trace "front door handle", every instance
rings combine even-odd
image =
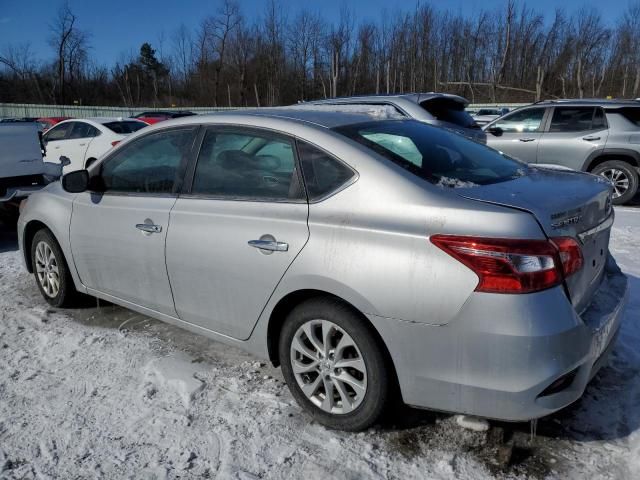
[[[534,138],[520,138],[519,141],[522,142],[531,142],[537,140]]]
[[[253,247],[261,250],[287,252],[289,247],[288,243],[268,240],[251,240],[247,243]]]
[[[582,138],[584,139],[582,140],[589,141],[595,141],[600,140],[601,137],[597,136],[587,136]]]
[[[160,233],[162,230],[162,226],[160,225],[151,224],[147,223],[142,223],[144,224],[136,224],[136,228],[146,233]]]

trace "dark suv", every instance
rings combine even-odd
[[[614,187],[614,204],[623,204],[631,200],[638,191],[640,160],[640,102],[632,100],[568,100],[544,101],[518,109],[488,124],[484,129],[487,133],[487,145],[528,163],[555,164],[604,176],[611,181]]]

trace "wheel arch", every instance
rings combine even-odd
[[[39,220],[31,220],[25,225],[23,235],[23,252],[25,265],[29,273],[33,273],[33,267],[31,253],[33,239],[38,231],[42,229],[46,229],[51,232],[54,238],[59,242],[52,230],[44,223]]]
[[[338,301],[345,305],[359,317],[365,327],[372,333],[382,350],[383,354],[391,369],[393,377],[394,387],[399,386],[397,373],[393,359],[384,340],[376,328],[363,312],[357,308],[350,302],[339,296],[323,290],[311,289],[300,289],[289,293],[279,300],[271,312],[269,319],[267,330],[267,342],[268,356],[271,363],[275,366],[280,366],[278,347],[281,330],[288,315],[295,307],[303,302],[313,298],[330,298]]]
[[[606,149],[596,152],[590,156],[585,162],[582,169],[583,171],[590,172],[599,165],[607,161],[618,160],[627,162],[632,166],[636,168],[640,168],[640,153],[633,150],[625,149]]]

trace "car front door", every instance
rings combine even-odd
[[[67,136],[61,149],[62,153],[70,159],[71,163],[63,168],[63,173],[76,170],[83,169],[85,164],[86,154],[95,137],[101,133],[95,127],[85,122],[78,121],[72,123],[72,127]]]
[[[177,312],[182,320],[236,339],[248,338],[262,310],[287,269],[308,240],[308,205],[304,193],[293,140],[261,130],[216,127],[206,130],[197,161],[188,175],[190,188],[180,196],[171,212],[166,248],[167,266]]]
[[[608,137],[608,129],[604,112],[602,108],[585,106],[569,107],[561,107],[555,106],[553,111],[548,129],[542,135],[538,152],[538,163],[562,165],[577,170],[582,170],[583,166],[588,158],[604,148]]]
[[[189,158],[192,153],[197,127],[172,129],[144,136],[123,147],[92,169],[91,191],[78,194],[74,200],[70,232],[72,254],[81,282],[91,290],[171,316],[176,315],[165,263],[165,244],[169,222],[169,212],[175,203]]]
[[[546,107],[534,107],[516,111],[499,119],[487,127],[487,145],[512,157],[528,163],[535,163],[537,160],[538,149],[542,131],[543,121],[545,117]]]
[[[43,136],[43,141],[45,145],[46,153],[44,157],[44,161],[54,163],[58,163],[61,156],[65,155],[63,152],[66,139],[72,130],[74,122],[66,122],[55,126],[46,132]]]

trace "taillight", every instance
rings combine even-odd
[[[111,143],[112,147],[114,147],[121,142],[119,141],[121,140],[117,140],[112,142]]]
[[[558,249],[564,276],[567,277],[581,269],[583,265],[583,258],[581,249],[577,241],[569,237],[555,237],[550,240]]]
[[[504,293],[528,293],[543,290],[560,284],[565,277],[574,273],[582,266],[582,256],[579,245],[572,239],[565,237],[555,238],[551,241],[541,240],[503,239],[446,235],[434,235],[430,237],[432,243],[464,264],[478,275],[479,282],[475,290],[481,292]]]

